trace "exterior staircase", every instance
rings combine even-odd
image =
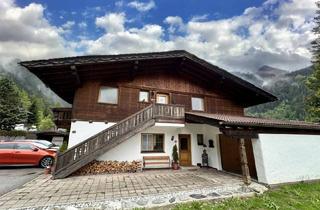
[[[104,130],[80,143],[76,145],[64,152],[57,155],[55,167],[54,166],[53,178],[57,179],[60,178],[65,178],[82,167],[91,162],[101,155],[133,136],[147,128],[151,127],[157,122],[184,122],[184,114],[185,110],[183,105],[153,104],[145,108],[122,120],[116,124]]]

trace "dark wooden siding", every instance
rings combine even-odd
[[[149,103],[142,103],[138,102],[139,92],[141,90],[149,90],[151,96],[155,97],[156,92],[170,94],[170,103],[177,104],[181,104],[186,106],[186,112],[191,110],[191,96],[204,97],[205,112],[212,113],[221,113],[237,115],[243,115],[243,107],[239,106],[229,99],[227,95],[224,95],[223,90],[213,90],[206,87],[202,84],[184,77],[184,76],[177,73],[163,72],[154,72],[156,73],[137,75],[131,80],[126,79],[115,81],[88,81],[82,84],[82,87],[78,88],[76,92],[73,104],[73,119],[100,121],[107,121],[111,122],[118,121],[130,115],[147,106]],[[98,103],[99,90],[101,86],[111,86],[119,88],[119,100],[117,105]]]

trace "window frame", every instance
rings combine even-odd
[[[118,105],[119,103],[119,91],[120,93],[119,87],[113,86],[108,86],[102,85],[104,86],[100,86],[98,96],[98,103],[112,105]],[[116,89],[117,91],[117,98],[116,96],[117,102],[115,103],[105,102],[101,101],[101,91],[103,88],[107,88]]]
[[[198,96],[191,96],[191,109],[192,111],[203,112],[205,111],[205,101],[204,97]],[[196,109],[193,108],[193,102],[192,104],[193,100],[192,101],[193,98],[200,99],[202,99],[202,110]]]
[[[138,101],[140,103],[150,103],[150,99],[151,101],[150,96],[150,91],[148,90],[141,90],[143,89],[139,90]],[[142,92],[147,92],[148,93],[148,97],[147,101],[141,101],[140,98],[140,93]]]
[[[161,104],[166,105],[170,104],[170,94],[168,93],[159,92],[157,93],[156,94],[155,100],[156,104]],[[160,96],[166,96],[167,98],[167,103],[158,103],[158,96],[162,97]]]
[[[165,134],[163,133],[141,133],[140,149],[141,153],[165,153]],[[143,135],[153,135],[153,139],[154,137],[154,135],[162,135],[163,137],[163,141],[162,150],[160,151],[151,150],[147,151],[142,150],[143,148],[142,149],[143,141]]]

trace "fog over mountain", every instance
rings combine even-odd
[[[233,73],[238,76],[245,80],[277,96],[279,100],[275,102],[260,105],[248,108],[246,111],[247,114],[262,117],[296,120],[305,120],[307,116],[306,109],[305,111],[306,103],[306,97],[308,94],[308,90],[305,85],[305,81],[306,77],[312,73],[312,66],[300,69],[290,72],[280,69],[268,66],[262,66],[254,72],[250,73],[234,72]]]
[[[45,98],[50,104],[56,104],[58,103],[63,106],[69,105],[67,103],[58,96],[49,88],[37,77],[28,70],[25,68],[19,65],[19,60],[17,59],[5,64],[0,64],[0,77],[5,77],[9,78],[15,82],[19,87],[23,89],[31,95],[35,95],[36,96]]]
[[[264,65],[259,68],[256,71],[243,73],[244,72],[232,72],[232,73],[241,78],[255,85],[265,89],[268,90],[271,86],[280,81],[286,81],[294,79],[297,75],[304,76],[308,76],[311,74],[312,70],[312,66],[292,71],[291,72],[277,68],[272,67],[267,65]]]

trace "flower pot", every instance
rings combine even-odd
[[[172,163],[172,169],[174,170],[178,170],[179,168],[179,164],[177,163]]]

